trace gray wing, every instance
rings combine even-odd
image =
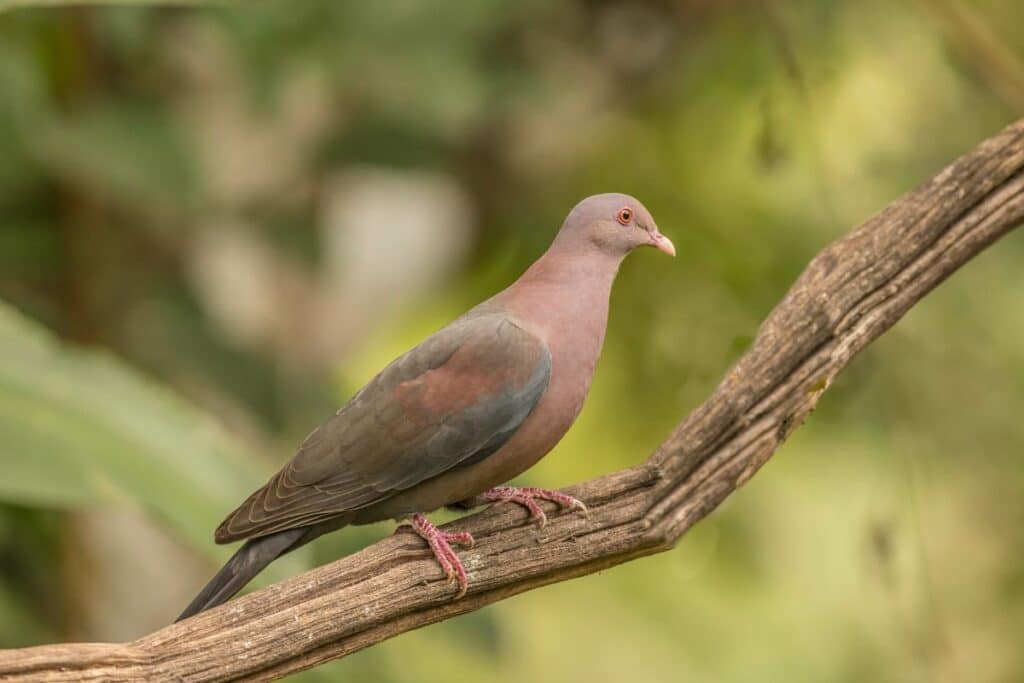
[[[526,331],[504,315],[495,314],[458,320],[392,363],[363,388],[345,407],[308,437],[291,460],[268,483],[253,494],[218,527],[214,538],[221,543],[309,525],[376,503],[454,468],[481,460],[498,450],[512,436],[536,405],[547,388],[551,370],[550,354],[544,342]]]

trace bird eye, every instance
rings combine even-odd
[[[623,208],[618,212],[617,217],[618,222],[623,225],[628,225],[633,218],[633,211],[627,207],[628,208]]]

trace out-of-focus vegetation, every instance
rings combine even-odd
[[[637,194],[680,248],[675,262],[642,251],[629,259],[616,288],[606,349],[590,401],[572,434],[524,479],[556,487],[638,462],[708,393],[811,254],[1024,111],[1024,6],[1017,0],[848,0],[620,2],[343,2],[327,0],[159,8],[140,6],[8,9],[0,14],[0,298],[0,478],[0,647],[71,639],[132,638],[170,621],[230,550],[212,545],[211,530],[303,437],[389,359],[511,280],[544,249],[568,208],[584,195],[613,190]],[[1024,324],[1024,242],[1014,234],[940,288],[841,376],[816,414],[755,479],[670,553],[536,592],[400,638],[305,676],[383,681],[1008,681],[1024,679]],[[390,531],[380,525],[337,533],[271,568],[264,583],[351,551]]]

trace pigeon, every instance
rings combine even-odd
[[[585,503],[559,491],[505,485],[550,452],[576,420],[589,391],[606,332],[610,293],[622,260],[637,247],[650,246],[674,257],[673,241],[661,234],[650,213],[635,197],[610,192],[585,198],[570,211],[549,249],[509,287],[475,307],[385,367],[340,410],[305,439],[293,457],[222,522],[213,535],[216,543],[246,541],[179,617],[178,621],[227,601],[276,558],[325,533],[345,527],[391,519],[407,521],[399,530],[414,532],[426,542],[450,584],[457,584],[456,598],[464,596],[470,582],[453,545],[472,546],[471,534],[440,530],[424,514],[445,507],[514,502],[526,508],[535,524],[547,523],[541,500],[586,514]]]

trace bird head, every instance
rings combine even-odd
[[[652,216],[643,204],[632,196],[616,193],[607,193],[588,197],[577,204],[571,211],[563,224],[558,236],[586,242],[611,255],[623,257],[635,248],[643,246],[653,247],[671,256],[675,256],[675,247],[669,238],[661,234]]]

